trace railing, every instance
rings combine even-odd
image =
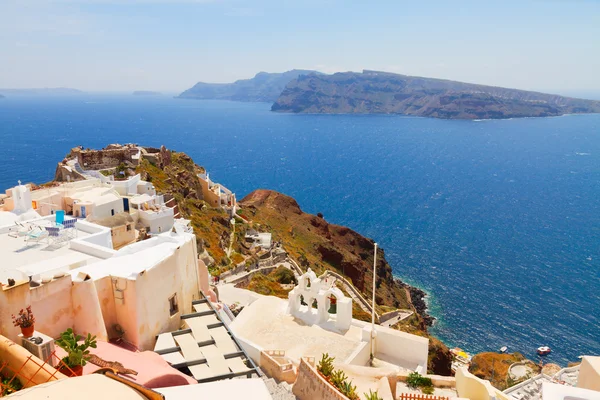
[[[9,380],[0,380],[0,397],[10,394],[17,385],[14,384],[16,379],[24,389],[33,386],[64,378],[64,375],[52,366],[53,360],[56,359],[56,363],[63,368],[68,369],[70,374],[74,373],[69,367],[64,364],[60,358],[56,356],[55,352],[52,352],[48,358],[43,361],[32,355],[27,357],[21,366],[16,370],[10,367],[7,361],[0,362],[0,376],[10,376]],[[25,372],[26,370],[30,372],[35,371],[30,375]],[[25,368],[28,364],[34,367]]]
[[[285,351],[283,350],[267,350],[266,353],[271,356],[282,357],[286,356],[285,355]]]
[[[397,397],[401,400],[448,400],[448,397],[429,395],[414,393],[401,393],[399,397]]]

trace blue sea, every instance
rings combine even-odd
[[[67,98],[10,97],[0,101],[0,158],[2,162],[0,190],[15,185],[18,180],[41,183],[53,178],[56,163],[76,144],[97,149],[108,144],[132,142],[150,146],[162,146],[186,152],[210,171],[211,177],[235,191],[240,198],[257,188],[273,189],[295,197],[306,212],[323,214],[329,222],[348,226],[378,241],[397,276],[428,291],[431,311],[439,319],[431,331],[451,346],[459,346],[470,352],[494,351],[505,345],[536,360],[535,348],[546,344],[554,350],[547,360],[564,364],[583,354],[600,354],[600,114],[550,118],[483,121],[453,121],[396,116],[312,115],[273,114],[269,104],[179,100],[166,97],[138,97],[122,95],[86,95]]]

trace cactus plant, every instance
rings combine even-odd
[[[334,368],[333,365],[334,358],[329,356],[328,353],[322,354],[322,358],[317,367],[317,370],[326,377],[330,377],[333,372]]]

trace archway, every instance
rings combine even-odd
[[[332,293],[326,297],[326,310],[327,308],[329,314],[333,314],[333,315],[337,314],[337,302],[338,298]]]

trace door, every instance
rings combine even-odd
[[[125,212],[129,212],[130,208],[129,203],[129,199],[127,198],[123,198],[124,210]]]
[[[86,208],[85,206],[81,206],[81,214],[82,218],[86,218]]]

